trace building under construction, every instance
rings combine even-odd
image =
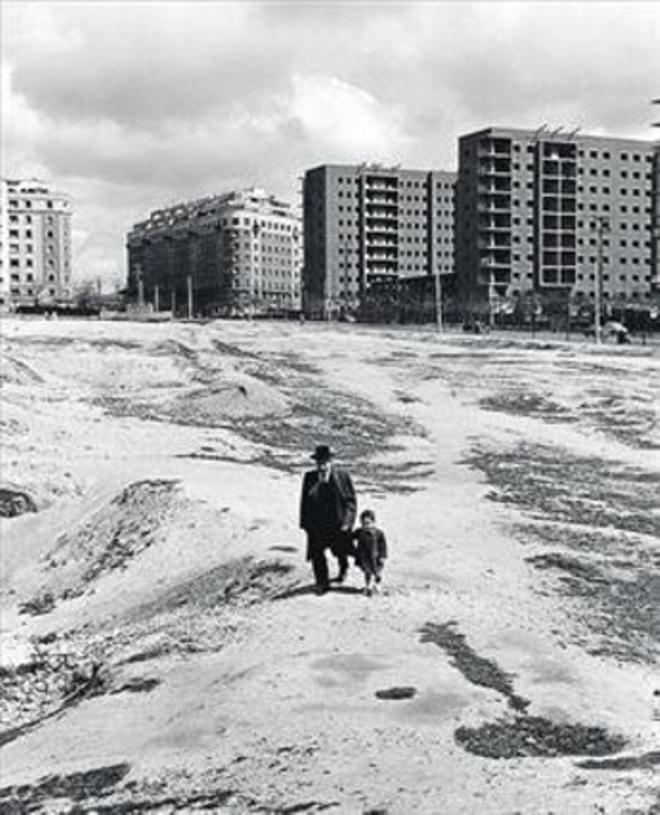
[[[453,274],[454,239],[453,234],[455,173],[441,171],[410,170],[366,163],[359,165],[323,165],[306,171],[304,178],[303,201],[305,240],[305,257],[303,287],[303,308],[309,316],[329,316],[363,312],[367,303],[390,296],[399,289],[399,281],[404,278]]]
[[[194,315],[220,315],[229,316],[291,312],[300,309],[300,280],[302,256],[302,233],[300,220],[289,205],[258,189],[247,189],[201,199],[152,212],[148,220],[136,224],[127,236],[128,266],[128,292],[132,299],[155,309]]]
[[[652,142],[587,135],[544,127],[535,131],[505,128],[489,128],[460,137],[455,226],[456,238],[455,259],[458,288],[468,311],[490,310],[528,303],[536,310],[554,301],[566,310],[568,301],[610,308],[630,304],[648,308],[654,300],[658,282],[657,258],[653,248],[653,211],[658,162]]]

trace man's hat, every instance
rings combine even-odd
[[[315,451],[311,457],[318,462],[323,462],[331,460],[334,456],[334,453],[328,445],[317,445]]]

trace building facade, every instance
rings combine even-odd
[[[302,232],[300,220],[289,205],[255,188],[201,199],[152,212],[149,219],[134,226],[127,236],[128,266],[128,292],[132,298],[152,304],[154,308],[186,312],[189,302],[192,313],[228,315],[300,309],[300,280],[302,260]]]
[[[454,172],[423,171],[384,167],[376,164],[356,165],[323,165],[306,171],[303,186],[303,214],[305,241],[303,281],[303,307],[307,315],[318,316],[357,310],[374,288],[396,290],[398,279],[427,274],[451,275],[453,271]]]
[[[69,196],[49,189],[44,183],[36,180],[24,180],[2,179],[0,195],[0,307],[7,308],[14,306],[53,302],[57,300],[70,298],[72,292],[71,233],[72,206]]]
[[[488,128],[459,138],[459,165],[456,192],[456,280],[466,309],[477,310],[493,300],[513,302],[532,296],[554,301],[594,303],[597,297],[596,286],[600,276],[602,304],[648,304],[653,297],[653,282],[657,275],[653,237],[654,197],[654,148],[650,142],[583,135],[558,131]]]
[[[660,142],[656,142],[653,164],[653,192],[654,196],[653,211],[653,218],[654,224],[652,234],[652,242],[653,251],[652,264],[651,297],[657,302],[660,298]]]

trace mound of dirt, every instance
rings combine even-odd
[[[43,383],[43,379],[37,371],[21,360],[5,352],[0,352],[0,382],[15,385],[31,385]]]
[[[293,565],[277,561],[255,561],[250,557],[243,557],[215,566],[203,573],[177,585],[163,593],[157,600],[141,605],[130,613],[138,619],[178,610],[184,607],[192,607],[198,611],[211,610],[217,606],[232,603],[251,604],[269,599],[273,599],[292,586],[295,581]]]
[[[482,398],[479,403],[483,409],[515,415],[536,417],[551,422],[577,422],[577,417],[572,415],[567,407],[553,400],[539,394],[516,390],[508,392],[502,392]]]
[[[214,388],[207,388],[190,393],[175,400],[167,406],[166,411],[170,419],[180,423],[207,426],[216,426],[228,418],[243,417],[255,417],[285,413],[289,407],[289,400],[276,388],[258,380],[245,377]]]
[[[57,600],[81,595],[92,581],[113,570],[125,568],[128,562],[157,541],[163,527],[172,516],[179,503],[177,499],[178,482],[173,480],[147,480],[132,483],[86,521],[57,539],[55,545],[43,558],[46,573],[43,591],[20,606],[21,613],[46,614],[54,608]]]
[[[40,645],[35,647],[26,659],[15,665],[0,667],[0,679],[3,687],[0,696],[0,718],[5,728],[0,734],[0,746],[9,743],[51,716],[101,688],[103,683],[100,671],[100,665],[93,657],[63,643],[56,643],[50,647]]]
[[[37,512],[37,507],[31,496],[26,492],[5,486],[0,488],[0,517],[15,517],[28,512]]]

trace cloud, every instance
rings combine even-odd
[[[124,266],[124,237],[131,224],[159,205],[253,183],[298,202],[298,178],[306,168],[323,162],[377,160],[417,167],[453,168],[457,135],[492,124],[534,127],[546,122],[601,133],[649,137],[650,98],[660,96],[660,5],[647,3],[547,2],[526,3],[414,2],[400,3],[196,2],[107,2],[45,3],[5,0],[2,7],[4,173],[42,177],[74,195],[78,240],[75,268],[79,275],[109,275]]]
[[[406,139],[399,111],[383,104],[371,93],[332,76],[315,75],[309,76],[294,75],[293,80],[293,97],[291,101],[291,114],[301,127],[299,131],[309,143],[313,144],[320,161],[331,162],[355,162],[366,159],[383,160],[392,159],[405,143]]]

